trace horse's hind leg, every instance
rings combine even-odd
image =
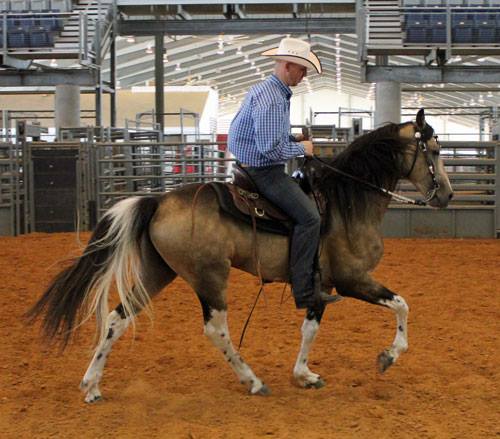
[[[85,402],[90,403],[98,401],[102,396],[99,388],[99,384],[102,378],[104,368],[108,356],[115,341],[119,339],[121,335],[126,331],[131,319],[125,316],[121,303],[117,308],[108,315],[106,322],[107,337],[96,348],[94,355],[80,384],[80,388],[85,394]]]
[[[90,403],[98,401],[102,396],[99,388],[107,358],[111,351],[113,344],[123,335],[130,323],[130,318],[124,314],[122,303],[117,308],[108,315],[106,322],[106,330],[107,336],[97,347],[94,355],[82,380],[80,386],[81,390],[85,393],[85,402]],[[176,277],[176,273],[170,269],[153,247],[148,237],[144,236],[141,242],[141,252],[143,271],[141,278],[148,293],[151,298]],[[137,315],[140,311],[140,309],[133,314]]]
[[[192,275],[179,273],[192,285],[197,294],[202,306],[204,321],[204,334],[209,338],[212,343],[223,355],[236,374],[241,384],[245,384],[251,394],[268,395],[270,392],[268,388],[254,373],[250,367],[239,354],[233,345],[230,336],[227,321],[227,306],[226,297],[227,279],[229,274],[230,264],[228,260],[227,263],[222,263],[218,266],[212,265],[208,267],[198,266],[196,271],[200,274]]]
[[[364,280],[337,286],[337,290],[341,295],[360,299],[375,304],[384,306],[393,310],[396,315],[396,334],[391,347],[386,349],[378,355],[378,366],[380,372],[384,372],[393,364],[394,364],[401,354],[407,351],[408,347],[408,341],[407,320],[409,309],[408,305],[403,297],[391,291],[382,285],[373,280],[367,275]]]

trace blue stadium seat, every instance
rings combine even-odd
[[[406,33],[406,38],[405,42],[408,43],[424,43],[422,44],[428,43],[427,28],[426,26],[420,26],[416,27],[413,27],[407,28]]]
[[[488,44],[495,43],[496,31],[496,21],[491,19],[489,14],[481,14],[476,16],[475,15],[474,24],[475,24],[474,41],[475,43],[484,44]]]
[[[472,25],[472,19],[469,15],[468,13],[462,12],[453,12],[452,10],[452,14],[451,18],[452,22],[452,27],[458,26],[460,25],[464,26],[468,26]]]
[[[29,35],[29,39],[30,47],[47,47],[52,45],[52,37],[46,29],[42,27],[37,26],[32,28]]]
[[[410,27],[422,25],[426,25],[430,14],[419,12],[414,12],[412,11],[405,14],[405,20],[406,26]]]
[[[429,18],[428,22],[430,26],[446,26],[446,12],[442,12],[439,10],[440,12],[433,12],[429,14]]]
[[[471,44],[473,41],[473,26],[460,26],[458,27],[452,27],[452,43],[463,44]]]
[[[26,35],[23,29],[18,29],[14,30],[11,30],[7,35],[7,44],[9,48],[23,48],[28,46],[27,41]]]
[[[445,26],[436,26],[438,27],[434,27],[430,28],[430,32],[429,33],[430,35],[429,42],[434,44],[441,43],[446,43],[446,35],[447,35]]]
[[[18,19],[18,26],[22,28],[25,32],[27,32],[31,29],[34,24],[34,19],[31,17],[24,17],[20,19]]]
[[[18,19],[16,18],[18,17],[8,17],[7,20],[7,28],[8,30],[13,29],[20,27],[20,24]]]

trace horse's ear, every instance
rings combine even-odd
[[[418,112],[416,118],[416,123],[418,127],[418,128],[423,129],[426,125],[424,109],[422,107]]]

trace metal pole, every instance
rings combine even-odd
[[[98,127],[102,126],[102,73],[101,66],[102,68],[101,51],[101,22],[96,20],[95,25],[95,43],[96,41],[95,53],[97,69],[97,80],[95,100],[95,104],[96,116],[95,114],[96,126]]]
[[[110,59],[110,80],[111,90],[110,97],[110,127],[116,127],[116,92],[116,46],[115,33],[113,29],[111,32]]]
[[[500,237],[500,142],[497,142],[495,148],[495,226],[496,230],[494,232],[494,237]]]
[[[155,87],[156,121],[160,126],[160,130],[163,134],[165,128],[164,117],[164,65],[163,60],[164,38],[163,34],[157,34],[155,37]]]

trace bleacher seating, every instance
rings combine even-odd
[[[446,43],[447,28],[446,24],[447,14],[446,9],[439,8],[448,4],[453,7],[451,11],[451,43],[457,45],[485,45],[500,44],[500,9],[489,7],[494,5],[498,7],[498,3],[494,4],[486,0],[473,2],[466,0],[445,1],[439,0],[407,0],[402,3],[405,8],[403,28],[405,35],[404,42],[410,44],[442,44]]]
[[[55,34],[62,30],[64,25],[63,20],[59,14],[59,10],[41,10],[36,13],[23,10],[16,14],[8,14],[6,19],[7,33],[7,48],[11,49],[30,48],[43,48],[53,46]],[[3,38],[3,28],[5,24],[4,18],[1,16],[0,25],[0,32]]]

